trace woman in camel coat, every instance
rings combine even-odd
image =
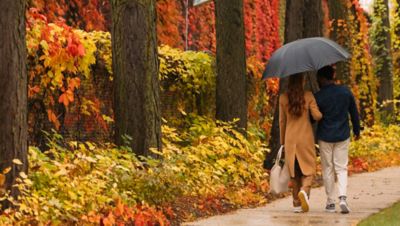
[[[310,117],[317,121],[321,119],[322,115],[318,108],[316,101],[312,93],[304,91],[304,84],[305,79],[303,74],[296,74],[289,77],[288,91],[280,96],[279,101],[279,112],[280,142],[284,146],[285,154],[285,161],[290,173],[293,186],[292,194],[293,198],[294,212],[307,212],[309,209],[308,198],[310,194],[310,190],[316,170],[316,152],[314,142],[314,136]]]

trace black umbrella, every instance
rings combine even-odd
[[[263,74],[263,79],[271,77],[283,77],[302,72],[319,70],[322,67],[333,64],[337,62],[347,60],[351,55],[343,48],[335,42],[329,39],[320,37],[315,37],[313,38],[301,39],[284,45],[273,53],[269,61]]]

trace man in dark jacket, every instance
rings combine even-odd
[[[355,139],[358,139],[360,135],[360,122],[357,108],[354,97],[350,90],[344,86],[336,85],[334,81],[334,68],[330,66],[326,66],[319,70],[317,76],[321,90],[315,94],[315,96],[318,106],[324,117],[319,121],[317,131],[317,137],[320,150],[323,178],[327,199],[326,211],[331,212],[335,212],[335,173],[337,177],[339,201],[339,205],[342,213],[349,213],[350,209],[346,201],[347,193],[347,181],[348,173],[347,169],[348,161],[348,152],[350,140],[349,114],[351,119]]]

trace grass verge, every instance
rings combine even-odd
[[[399,226],[400,224],[400,202],[397,202],[392,206],[377,213],[365,219],[358,224],[358,226]]]

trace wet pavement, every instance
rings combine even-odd
[[[352,212],[349,214],[343,214],[339,213],[339,206],[336,204],[336,213],[328,213],[324,211],[326,199],[325,192],[323,187],[311,189],[310,210],[308,213],[292,213],[292,199],[289,197],[272,202],[263,207],[251,209],[243,209],[224,215],[211,217],[203,220],[182,224],[186,226],[284,226],[351,226],[356,225],[362,219],[385,208],[390,206],[394,203],[400,201],[400,167],[388,168],[376,172],[359,174],[349,177],[348,188],[348,202]]]

